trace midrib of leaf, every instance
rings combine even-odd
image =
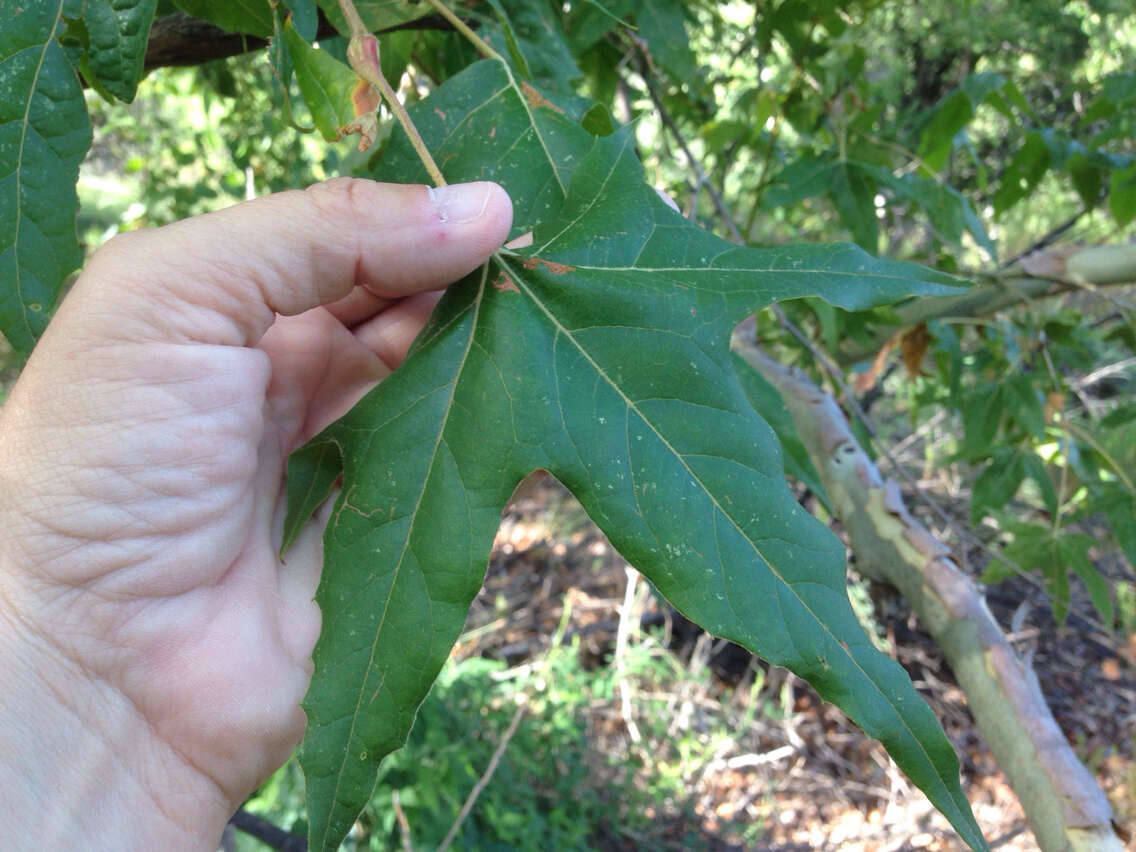
[[[376,628],[365,676],[359,690],[347,737],[348,743],[354,738],[356,725],[360,715],[363,696],[367,693],[370,674],[373,669],[376,653],[390,605],[414,530],[419,511],[433,471],[453,407],[454,398],[469,359],[469,354],[475,338],[488,275],[489,263],[482,266],[478,291],[473,301],[473,314],[468,339],[456,374],[450,386],[450,393],[431,453],[429,465],[413,509],[409,515],[410,519],[403,546],[392,577],[387,598],[382,607],[382,615]],[[332,802],[337,801],[340,787],[349,755],[348,750],[344,749],[343,759],[336,775],[336,781],[331,798]],[[385,680],[385,673],[376,690],[381,689]],[[326,831],[320,845],[326,845]],[[463,311],[454,321],[465,315]]]
[[[16,159],[15,182],[16,194],[14,240],[13,247],[15,258],[15,292],[25,326],[34,340],[35,335],[27,316],[27,306],[23,297],[22,288],[20,256],[20,232],[23,215],[20,201],[22,194],[22,185],[23,159],[30,119],[31,108],[47,52],[61,20],[65,0],[59,0],[48,38],[44,42],[29,91],[24,113]]]
[[[516,94],[524,108],[529,118],[529,123],[551,167],[552,172],[556,179],[562,195],[567,197],[567,188],[558,170],[556,161],[553,157],[538,127],[533,110],[527,98],[517,82],[508,63],[503,57],[499,57],[497,61],[501,64],[508,79],[510,86]]]
[[[847,658],[892,709],[904,728],[915,742],[931,767],[935,767],[935,762],[924,746],[919,736],[913,731],[903,715],[885,692],[879,689],[874,680],[799,594],[792,583],[788,582],[771,560],[765,557],[758,546],[725,509],[699,476],[689,467],[684,456],[673,447],[665,436],[624,392],[619,384],[612,379],[598,362],[594,360],[588,351],[524,281],[520,269],[510,266],[507,259],[498,253],[496,260],[510,270],[512,279],[533,304],[546,316],[560,334],[570,341],[596,372],[615,392],[629,409],[634,412],[676,459],[709,499],[719,514],[726,518],[782,585],[789,590],[797,601],[826,635],[831,638],[835,646],[841,648]],[[730,607],[736,618],[742,621],[731,600]],[[723,575],[723,584],[729,596],[729,585]]]
[[[562,236],[578,224],[592,209],[602,196],[603,192],[615,171],[611,170],[604,179],[599,190],[575,218],[561,229],[557,234],[548,240],[538,249],[533,252],[534,256],[544,252]],[[644,248],[649,241],[650,235],[643,242]],[[655,229],[652,224],[652,235]],[[595,271],[596,267],[590,267]],[[577,269],[582,268],[576,265]]]

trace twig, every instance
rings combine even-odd
[[[496,748],[485,771],[475,784],[463,805],[455,821],[450,828],[446,836],[438,847],[436,852],[445,852],[454,841],[463,823],[468,816],[481,793],[492,777],[509,743],[515,734],[521,720],[527,708],[527,704],[522,702],[518,706],[510,722]]]
[[[651,74],[645,71],[642,75],[650,97],[663,123],[669,131],[686,157],[696,177],[699,186],[704,186],[711,196],[718,211],[736,243],[745,244],[746,241],[735,223],[731,214],[722,197],[691,151],[677,126],[663,104],[653,83]]]
[[[634,568],[628,565],[625,570],[627,580],[624,597],[620,608],[614,655],[614,662],[618,679],[621,702],[621,714],[633,744],[641,743],[642,736],[634,719],[625,664],[625,659],[628,637],[633,620],[632,610],[634,605],[639,574]]]
[[[230,820],[230,824],[238,830],[255,838],[273,849],[283,852],[307,852],[307,841],[304,836],[287,831],[259,816],[240,808]]]
[[[453,12],[440,0],[426,0],[435,10],[473,45],[483,57],[504,62],[500,54],[474,31],[459,17]]]
[[[443,186],[447,183],[397,95],[382,73],[379,55],[379,44],[377,38],[371,34],[360,16],[352,0],[339,0],[340,8],[346,19],[351,33],[347,54],[351,66],[361,79],[377,88],[400,123],[435,186]]]
[[[1081,210],[1043,236],[1023,251],[1012,258],[1005,261],[998,267],[999,271],[1005,270],[1011,267],[1025,256],[1050,245],[1071,228],[1085,215],[1089,212],[1087,207],[1083,206]]]
[[[395,789],[392,792],[392,807],[399,830],[402,847],[405,852],[413,852],[413,846],[410,827],[408,820],[400,802],[399,790]]]

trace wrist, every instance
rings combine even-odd
[[[79,848],[97,850],[141,848],[214,851],[233,805],[212,782],[166,744],[155,738],[147,723],[123,695],[108,684],[91,677],[21,620],[17,606],[0,584],[0,754],[0,848],[7,850]]]

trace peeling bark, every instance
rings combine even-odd
[[[980,588],[951,561],[950,550],[907,511],[897,482],[883,479],[878,469],[857,442],[838,403],[800,371],[780,365],[740,333],[735,335],[734,348],[780,392],[831,498],[833,510],[846,529],[861,573],[898,589],[941,648],[964,693],[977,724],[1019,800],[1041,848],[1047,852],[1119,852],[1124,846],[1114,827],[1109,802],[1090,772],[1082,765],[1054,720],[1032,668],[1013,649],[988,609]]]

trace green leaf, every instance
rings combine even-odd
[[[1004,528],[1013,535],[1013,539],[1005,549],[1006,557],[1026,569],[1038,571],[1045,581],[1056,624],[1062,625],[1067,617],[1070,599],[1069,572],[1075,573],[1086,586],[1090,599],[1105,625],[1112,625],[1114,618],[1114,609],[1107,583],[1088,559],[1088,550],[1097,543],[1089,536],[1015,520],[1000,514],[999,519]],[[1005,572],[988,572],[982,579],[989,582],[1004,578]]]
[[[446,293],[403,366],[303,451],[304,464],[290,474],[290,493],[320,495],[342,470],[342,488],[325,535],[325,567],[317,599],[326,614],[305,709],[310,723],[300,759],[307,777],[312,849],[334,849],[372,793],[380,760],[404,742],[418,707],[455,642],[483,577],[502,509],[516,484],[535,468],[545,467],[570,488],[619,551],[689,618],[800,674],[886,745],[897,761],[976,849],[985,846],[958,785],[958,761],[932,714],[896,663],[878,652],[860,629],[845,592],[843,546],[797,505],[785,483],[775,438],[751,407],[733,372],[727,343],[736,320],[771,300],[816,294],[851,309],[894,299],[900,293],[941,289],[950,279],[916,266],[876,260],[853,246],[793,246],[771,250],[739,249],[699,229],[666,206],[645,182],[626,130],[596,140],[516,83],[498,62],[480,62],[448,81],[411,113],[450,180],[499,179],[516,201],[518,222],[536,225],[534,247],[522,253],[503,251]],[[403,135],[395,134],[377,177],[416,180],[423,176]],[[315,496],[290,507],[286,538],[309,517]]]
[[[291,16],[291,22],[296,31],[306,42],[311,43],[314,39],[318,30],[318,10],[315,0],[281,0]]]
[[[1115,72],[1102,79],[1102,93],[1110,100],[1117,104],[1125,104],[1132,101],[1136,101],[1136,72]]]
[[[158,0],[87,0],[84,12],[84,20],[89,36],[87,65],[110,93],[126,102],[132,101],[142,74],[150,27]]]
[[[482,27],[482,32],[491,43],[501,48],[499,52],[507,53],[520,75],[547,88],[551,85],[566,93],[570,91],[572,82],[582,77],[557,16],[549,3],[526,0],[490,0],[500,22],[500,28],[493,24]]]
[[[373,32],[383,31],[421,18],[432,13],[432,8],[428,3],[403,0],[355,0],[355,6],[365,24]],[[319,6],[324,12],[327,18],[342,35],[349,36],[349,29],[340,9],[338,0],[317,0]]]
[[[976,522],[986,515],[990,509],[1004,510],[1019,488],[1025,476],[1025,462],[1023,453],[1014,448],[1006,448],[996,452],[990,462],[979,475],[975,481],[972,492],[971,509],[971,521]]]
[[[603,3],[592,0],[584,0],[586,2],[573,4],[564,21],[564,30],[575,51],[581,53],[593,45],[609,32],[616,28],[629,26],[624,18],[634,7],[632,0],[607,0]]]
[[[739,355],[731,354],[733,366],[744,393],[756,412],[774,431],[780,444],[786,473],[797,479],[810,489],[825,508],[830,509],[829,500],[821,479],[803,443],[798,436],[797,429],[779,391]]]
[[[931,110],[930,116],[921,133],[919,149],[920,156],[932,170],[936,171],[944,167],[953,145],[955,136],[969,123],[978,107],[1005,84],[1005,78],[995,73],[985,72],[970,75],[960,87],[947,96]]]
[[[65,278],[83,261],[74,226],[79,203],[75,189],[79,165],[91,142],[91,132],[79,79],[55,37],[69,3],[63,0],[51,3],[0,0],[0,283],[0,330],[18,352],[27,355],[46,326]]]
[[[1037,485],[1043,501],[1047,510],[1051,515],[1056,516],[1059,510],[1059,498],[1055,487],[1042,459],[1035,453],[1028,450],[1022,449],[1024,471],[1025,475]]]
[[[326,140],[333,141],[342,137],[344,127],[355,120],[353,93],[359,81],[354,71],[326,52],[307,43],[288,20],[284,25],[283,32],[291,56],[294,73],[302,95],[311,112],[314,123]]]
[[[1136,495],[1119,485],[1114,485],[1104,491],[1099,501],[1099,506],[1108,519],[1117,542],[1131,566],[1136,567]]]
[[[1108,583],[1088,558],[1088,550],[1097,543],[1089,536],[1078,534],[1069,534],[1061,537],[1059,544],[1060,560],[1081,579],[1085,586],[1091,601],[1106,628],[1111,628],[1115,619],[1115,614]]]
[[[1036,185],[1049,169],[1050,161],[1050,151],[1040,133],[1030,131],[1025,142],[1007,166],[1002,176],[1001,183],[993,198],[994,209],[998,213],[1004,212],[1031,193]]]
[[[644,40],[653,61],[678,83],[694,83],[697,79],[697,63],[690,47],[690,40],[686,30],[684,6],[677,0],[639,0],[640,4],[635,14],[638,35]]]
[[[819,157],[807,155],[801,157],[782,169],[763,196],[763,204],[769,208],[795,205],[804,200],[825,193],[832,181],[832,173],[839,165],[836,161],[828,157]]]
[[[966,396],[961,411],[964,429],[964,438],[958,453],[959,457],[973,459],[989,457],[991,449],[991,445],[1000,427],[1004,406],[1002,385],[989,384],[980,386]]]
[[[839,164],[832,172],[829,190],[842,222],[851,233],[856,243],[873,254],[878,251],[879,231],[875,205],[876,184],[870,173],[848,162]]]
[[[1021,426],[1028,434],[1037,439],[1043,439],[1045,432],[1045,424],[1044,403],[1041,392],[1034,384],[1029,374],[1017,373],[1004,380],[1004,397],[1010,418]]]
[[[497,15],[512,63],[522,77],[532,80],[533,76],[526,59],[519,46],[515,31],[507,13],[499,0],[488,0]]]
[[[173,0],[175,6],[188,14],[206,20],[227,31],[258,36],[267,39],[272,36],[274,29],[272,10],[268,0]]]
[[[1136,218],[1136,163],[1125,169],[1113,171],[1110,179],[1109,198],[1109,206],[1111,214],[1119,226],[1125,226]]]

